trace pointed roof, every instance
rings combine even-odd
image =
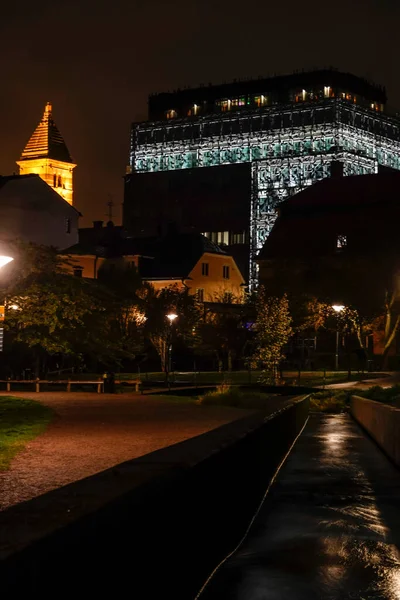
[[[25,147],[21,155],[20,160],[25,160],[41,158],[48,158],[65,162],[73,163],[73,161],[64,140],[55,123],[52,116],[52,105],[47,103],[41,120]]]

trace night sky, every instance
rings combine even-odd
[[[79,0],[21,0],[2,4],[0,24],[0,61],[1,83],[0,108],[0,174],[7,175],[17,170],[15,162],[41,117],[46,101],[52,101],[54,118],[78,166],[75,171],[75,206],[85,215],[81,225],[90,225],[92,219],[106,219],[106,204],[111,194],[115,203],[116,222],[120,221],[123,196],[123,177],[128,160],[130,122],[146,118],[148,93],[203,83],[218,83],[240,78],[291,72],[296,69],[331,66],[369,78],[386,86],[390,104],[400,109],[400,86],[398,61],[400,2],[396,0],[340,0],[330,3],[319,0],[291,0],[268,2],[217,2],[209,0],[174,0],[170,3],[160,0],[123,1]]]

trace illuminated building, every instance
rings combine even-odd
[[[19,165],[21,175],[37,174],[65,200],[72,205],[73,203],[73,170],[76,166],[71,157],[65,142],[58,129],[52,117],[52,107],[50,103],[47,103],[41,120],[25,147],[17,164]]]
[[[132,125],[130,160],[125,188],[124,223],[126,227],[151,232],[145,227],[167,218],[174,219],[182,226],[200,230],[210,237],[224,235],[230,245],[235,242],[240,245],[239,236],[248,245],[247,254],[250,259],[249,281],[255,285],[257,278],[257,267],[254,259],[266,240],[276,218],[276,207],[283,200],[320,179],[339,173],[346,175],[376,173],[379,165],[400,169],[400,120],[385,113],[386,94],[383,88],[352,75],[332,70],[322,70],[284,76],[189,89],[149,96],[149,121]],[[229,195],[238,193],[234,185],[221,201],[225,202],[224,221],[215,216],[217,195],[207,204],[207,194],[212,193],[210,184],[201,196],[202,171],[209,180],[220,178],[219,170],[229,168],[244,190],[240,201],[229,206]],[[183,182],[184,193],[177,192],[179,176]],[[246,212],[246,216],[239,220],[235,217],[238,211]],[[162,194],[170,196],[167,204],[162,203]],[[243,168],[240,175],[234,166]]]

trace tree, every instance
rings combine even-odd
[[[93,280],[87,280],[71,276],[65,272],[65,265],[58,255],[55,249],[30,244],[16,243],[14,250],[15,261],[4,280],[3,293],[6,299],[6,317],[5,326],[13,343],[31,349],[35,362],[35,371],[38,376],[48,356],[55,355],[68,356],[77,358],[85,354],[108,357],[116,352],[116,343],[109,334],[108,309],[112,298],[107,290]]]
[[[292,319],[290,315],[288,300],[286,295],[280,298],[267,296],[264,288],[261,287],[256,304],[257,314],[255,325],[256,333],[256,350],[253,356],[253,363],[257,364],[261,362],[262,368],[261,382],[270,382],[276,380],[276,371],[280,363],[284,358],[283,348],[288,342],[293,331],[291,325]]]
[[[175,285],[157,291],[150,287],[144,291],[144,303],[145,317],[144,332],[154,347],[159,357],[162,371],[168,374],[168,354],[167,350],[173,339],[185,342],[187,346],[193,346],[196,340],[197,328],[201,315],[200,308],[195,297],[189,294],[188,289],[181,290]],[[176,320],[172,324],[167,317],[170,312],[178,315]]]
[[[241,298],[236,297],[232,294],[223,294],[215,298],[216,303],[212,308],[205,310],[203,318],[198,328],[199,338],[198,350],[205,352],[212,352],[217,359],[219,372],[223,370],[225,364],[228,371],[232,371],[233,360],[242,353],[246,342],[248,338],[248,332],[246,325],[249,309],[248,303],[243,303]]]

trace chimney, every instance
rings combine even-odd
[[[99,221],[93,221],[93,228],[96,229],[101,229],[103,226],[103,221],[101,220]]]

